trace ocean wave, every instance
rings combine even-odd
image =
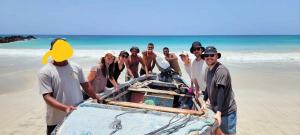
[[[264,52],[266,53],[260,52],[230,52],[226,51],[228,52],[222,52],[222,56],[221,60],[223,61],[230,62],[300,62],[300,52],[292,52],[288,53],[276,52]],[[0,56],[11,57],[42,57],[46,51],[49,51],[46,49],[0,49]],[[102,56],[108,50],[96,50],[98,49],[92,50],[83,50],[79,49],[81,50],[74,50],[74,54],[73,57],[78,58],[93,58],[97,59]],[[118,55],[121,50],[112,50],[114,51],[116,56]],[[179,57],[180,52],[175,52],[175,54]],[[195,57],[191,54],[188,55],[193,59]],[[161,55],[162,57],[162,54],[158,54]]]

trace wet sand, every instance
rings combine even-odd
[[[288,63],[250,63],[238,64],[225,62],[231,73],[233,86],[235,93],[238,106],[238,122],[237,133],[243,135],[264,135],[268,134],[277,135],[293,135],[300,134],[300,84],[300,64]],[[0,104],[1,108],[0,113],[0,135],[35,134],[45,134],[46,129],[45,118],[45,104],[42,98],[38,93],[36,73],[42,65],[33,60],[15,62],[9,66],[1,66],[0,71]],[[84,69],[85,73],[89,72],[89,68],[98,60],[74,59],[74,61],[81,65]],[[119,82],[123,82],[124,74],[121,74]],[[182,70],[184,78],[188,78],[186,72]],[[5,59],[7,61],[13,61]]]

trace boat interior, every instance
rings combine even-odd
[[[200,108],[201,105],[199,100],[195,99],[192,92],[189,92],[188,87],[184,81],[178,76],[172,76],[172,79],[167,82],[161,79],[159,75],[154,75],[153,75],[147,77],[143,76],[133,80],[124,84],[120,85],[120,91],[115,91],[105,95],[102,95],[101,98],[104,99],[104,104],[108,104],[113,105],[125,107],[136,108],[151,110],[166,112],[176,113],[191,114],[199,116],[205,114]]]

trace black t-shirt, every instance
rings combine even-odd
[[[125,64],[123,64],[121,69],[119,69],[118,61],[114,63],[114,73],[113,71],[114,74],[113,75],[116,82],[117,82],[118,78],[123,70],[124,70],[125,66]],[[108,80],[107,79],[107,83],[106,87],[111,88],[113,87],[113,84]]]

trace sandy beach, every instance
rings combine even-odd
[[[243,135],[264,135],[268,134],[277,135],[291,135],[300,134],[300,98],[299,84],[300,76],[300,64],[290,63],[232,63],[224,62],[231,72],[233,86],[238,106],[238,122],[237,133]],[[45,134],[46,129],[45,118],[45,104],[42,98],[38,93],[36,73],[42,65],[39,59],[33,58],[25,61],[13,62],[17,58],[5,58],[1,57],[0,61],[6,61],[6,64],[1,66],[0,81],[1,85],[0,90],[0,104],[1,108],[0,113],[0,135],[6,135],[29,134]],[[89,69],[97,60],[95,59],[71,59],[83,67],[86,74],[88,73]],[[124,78],[124,74],[121,74],[119,82],[122,82],[122,78]],[[187,74],[183,70],[183,75],[187,80]]]

